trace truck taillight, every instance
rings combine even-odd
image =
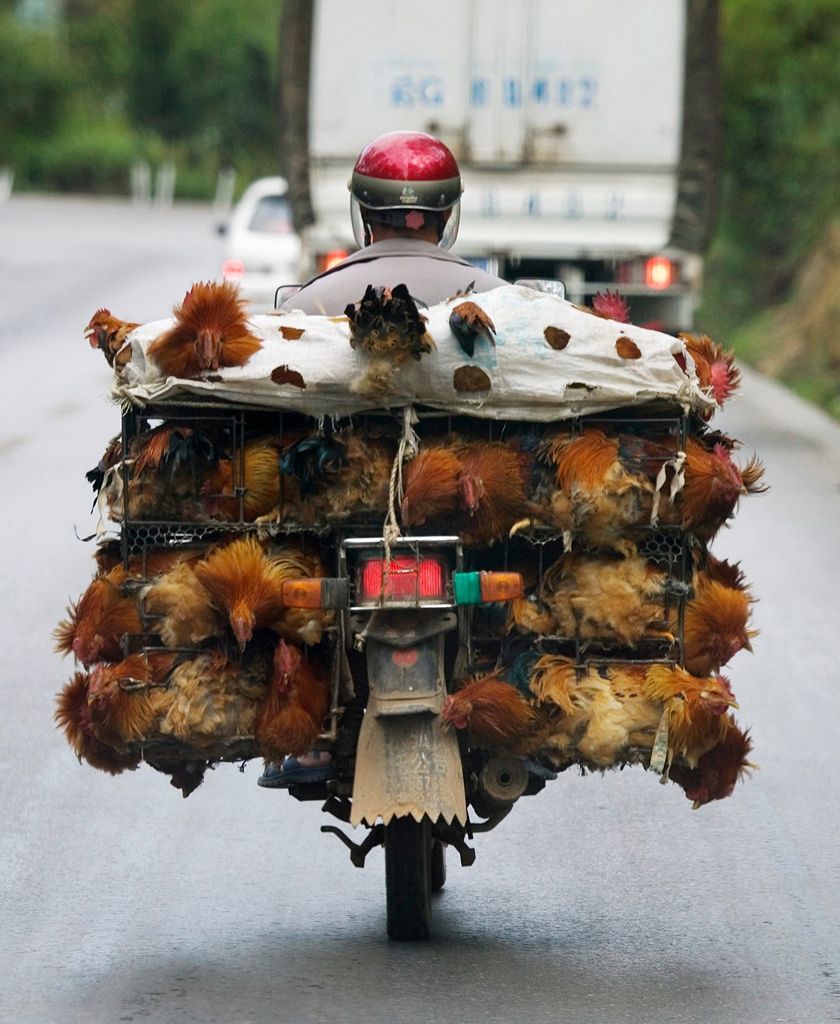
[[[242,260],[236,259],[226,259],[222,266],[222,275],[226,281],[233,281],[237,282],[241,280],[245,272],[245,266]]]
[[[359,598],[365,602],[376,601],[380,598],[398,601],[444,600],[446,596],[446,576],[444,566],[440,561],[430,558],[419,559],[408,556],[397,556],[391,560],[387,580],[385,580],[385,559],[370,559],[361,564],[359,575]]]
[[[317,271],[321,273],[331,269],[342,261],[349,255],[347,250],[341,249],[336,249],[325,253],[319,254],[317,258]]]
[[[649,257],[645,263],[645,283],[648,287],[659,290],[671,287],[674,275],[674,267],[672,262],[669,258],[662,256]]]

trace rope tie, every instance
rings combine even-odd
[[[684,488],[685,478],[685,468],[686,455],[685,451],[678,451],[674,457],[666,461],[662,466],[657,476],[650,520],[650,527],[658,526],[660,500],[666,484],[669,469],[674,469],[668,496],[668,500],[673,504],[675,497]]]
[[[396,512],[397,504],[403,501],[403,477],[402,473],[404,461],[413,459],[419,452],[420,442],[414,427],[415,423],[419,422],[412,406],[405,406],[403,410],[403,427],[396,455],[392,464],[389,483],[388,509],[384,523],[382,536],[384,565],[380,592],[377,605],[363,630],[356,636],[355,643],[356,650],[362,650],[368,634],[382,605],[390,577],[392,546],[402,535]]]

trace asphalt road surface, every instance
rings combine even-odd
[[[321,836],[318,807],[256,788],[259,765],[219,767],[187,801],[149,767],[113,779],[78,763],[52,722],[54,695],[73,670],[52,652],[51,630],[91,575],[90,547],[75,538],[93,532],[86,472],[118,427],[118,411],[105,400],[108,368],[83,340],[81,328],[99,305],[135,321],[165,316],[191,282],[216,275],[221,247],[207,208],[141,209],[123,203],[14,198],[0,209],[0,380],[2,384],[0,625],[3,641],[0,735],[0,1021],[24,1024],[126,1022],[497,1022],[811,1024],[840,1020],[840,872],[838,868],[838,579],[840,575],[840,427],[753,375],[721,424],[766,461],[771,493],[746,499],[736,523],[716,542],[717,553],[741,559],[758,595],[756,654],[740,653],[730,666],[743,724],[751,725],[759,770],[727,800],[694,812],[680,789],[640,770],[583,777],[567,772],[538,797],[523,801],[495,832],[478,838],[476,866],[463,870],[449,859],[449,883],[435,903],[434,940],[416,945],[389,945],[384,936],[384,870],[379,850],[359,872],[333,837]]]

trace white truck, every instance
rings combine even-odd
[[[458,254],[510,280],[536,277],[561,279],[571,300],[585,302],[597,291],[617,289],[630,300],[632,320],[668,330],[690,328],[699,290],[703,251],[713,222],[720,148],[717,61],[717,0],[428,0],[420,7],[392,0],[288,0],[281,29],[283,141],[296,225],[304,237],[302,275],[308,276],[353,249],[347,182],[355,158],[368,141],[382,132],[399,129],[425,130],[441,138],[456,153],[465,183]]]

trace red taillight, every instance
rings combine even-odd
[[[348,256],[348,251],[341,249],[336,249],[323,254],[319,254],[317,258],[317,266],[318,272],[323,272],[331,269],[342,261]]]
[[[649,257],[645,264],[645,284],[649,287],[655,289],[667,289],[672,284],[674,267],[671,260],[663,256]]]
[[[387,583],[383,594],[385,559],[375,559],[367,561],[362,565],[360,575],[360,598],[365,601],[379,600],[380,596],[386,599],[399,600],[442,600],[446,595],[444,566],[436,559],[418,559],[408,556],[397,556],[391,560]]]
[[[241,280],[245,272],[245,266],[242,260],[234,259],[226,259],[222,266],[222,275],[226,281],[237,281]]]

